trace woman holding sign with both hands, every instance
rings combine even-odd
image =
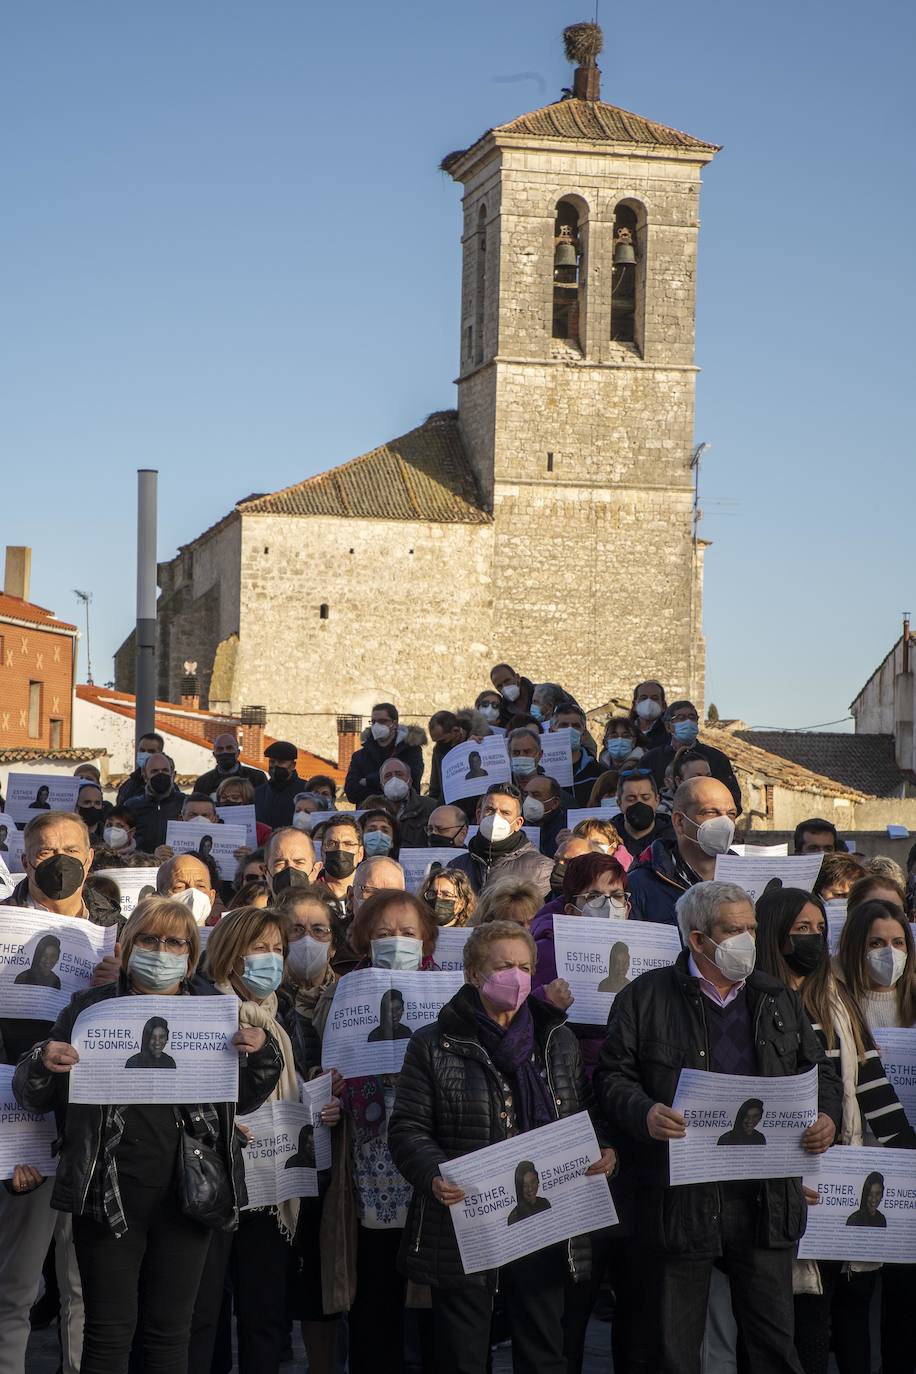
[[[213,993],[210,985],[192,976],[199,954],[199,931],[187,906],[159,897],[141,901],[122,932],[119,981],[75,994],[48,1037],[18,1062],[13,1089],[25,1110],[42,1113],[54,1110],[62,1127],[62,1146],[51,1201],[58,1210],[71,1212],[85,1305],[85,1330],[81,1374],[126,1374],[140,1307],[144,1315],[136,1341],[147,1367],[161,1374],[185,1374],[194,1301],[215,1226],[234,1228],[245,1197],[239,1138],[234,1126],[236,1103],[141,1106],[68,1104],[68,1074],[79,1059],[70,1041],[75,1020],[85,1009],[113,998],[143,996],[198,996]],[[282,1065],[276,1041],[261,1028],[246,1025],[232,1039],[240,1057],[238,1108],[248,1113],[259,1107],[276,1084]],[[198,1177],[189,1175],[184,1138],[192,1138],[213,1184],[208,1214],[190,1201]]]

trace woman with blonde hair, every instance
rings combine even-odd
[[[533,884],[507,877],[488,884],[478,899],[477,908],[469,924],[478,927],[494,921],[510,921],[527,930],[542,904],[540,894]]]
[[[13,1090],[24,1109],[44,1114],[53,1110],[62,1122],[62,1143],[52,1195],[53,1207],[73,1214],[74,1241],[82,1282],[85,1316],[82,1374],[126,1374],[133,1344],[146,1368],[174,1374],[186,1371],[193,1307],[215,1228],[234,1230],[247,1199],[235,1113],[255,1111],[274,1089],[282,1068],[278,1042],[261,1027],[243,1024],[232,1040],[239,1055],[239,1102],[92,1106],[68,1102],[69,1074],[79,1057],[71,1042],[75,1021],[84,1010],[114,998],[212,996],[212,987],[193,975],[200,949],[199,929],[189,908],[168,898],[152,897],[138,904],[119,940],[121,971],[118,981],[75,993],[48,1036],[18,1063]],[[190,1136],[218,1182],[223,1204],[205,1222],[190,1214],[180,1183],[188,1168],[184,1138]]]
[[[632,862],[632,857],[623,842],[618,831],[609,819],[591,817],[579,821],[573,828],[571,833],[573,837],[582,838],[597,846],[598,851],[614,857],[626,873]]]

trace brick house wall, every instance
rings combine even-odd
[[[74,679],[74,652],[78,632],[74,627],[50,628],[0,611],[0,749],[20,747],[70,748],[72,738],[72,703]],[[34,613],[30,607],[23,605],[23,616]]]

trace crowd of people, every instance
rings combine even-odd
[[[5,905],[116,929],[116,942],[54,1022],[0,1016],[0,1052],[21,1108],[57,1118],[57,1174],[47,1180],[24,1158],[0,1190],[0,1374],[23,1374],[31,1324],[58,1321],[62,1374],[229,1374],[276,1374],[298,1323],[312,1374],[485,1374],[494,1344],[509,1339],[516,1374],[580,1374],[589,1320],[609,1320],[614,1374],[826,1374],[831,1353],[841,1374],[872,1374],[877,1329],[882,1374],[915,1374],[916,1348],[905,1314],[910,1268],[798,1259],[797,1246],[817,1194],[794,1177],[671,1186],[667,1146],[689,1130],[673,1103],[681,1070],[776,1078],[817,1071],[817,1115],[801,1142],[812,1158],[836,1145],[916,1148],[916,1133],[882,1067],[875,1031],[916,1026],[916,956],[913,937],[916,845],[906,868],[850,851],[830,821],[812,816],[795,829],[792,852],[823,857],[813,890],[770,884],[754,903],[742,887],[715,879],[717,857],[731,853],[743,804],[728,754],[699,740],[699,711],[652,680],[636,684],[631,705],[597,726],[563,688],[498,664],[473,706],[435,711],[425,731],[401,724],[395,704],[378,703],[346,774],[342,799],[332,776],[299,776],[296,746],[279,740],[266,749],[266,773],[241,763],[234,733],[213,740],[214,767],[183,791],[158,733],[139,738],[134,769],[110,799],[94,766],[84,764],[74,813],[42,809],[24,826],[23,870]],[[586,1172],[607,1181],[619,1221],[483,1272],[464,1273],[450,1211],[465,1195],[448,1177],[448,1160],[586,1111],[601,1151]],[[74,1021],[89,1006],[145,996],[231,997],[238,1008],[239,1101],[91,1106],[69,1101]],[[436,975],[439,932],[467,927],[463,985],[432,1022],[408,1036],[401,1072],[344,1078],[327,1060],[322,1047],[339,984],[364,968]],[[243,1171],[248,1131],[236,1118],[269,1103],[299,1102],[303,1085],[330,1071],[330,1169],[320,1171],[318,1195],[248,1209]],[[626,945],[606,973],[613,1002],[606,1026],[569,1021],[574,993],[557,968],[554,937],[558,917],[606,918],[674,927],[682,950],[674,963],[629,978]],[[168,822],[224,823],[218,810],[254,806],[257,844],[238,847],[234,879],[224,879],[209,851],[177,854],[167,841]],[[503,736],[512,778],[445,802],[443,767],[451,749]],[[563,786],[544,769],[545,734],[569,730],[573,784]],[[155,887],[125,918],[115,874],[130,867],[155,870]],[[521,1161],[514,1223],[538,1211],[536,1169]],[[151,1017],[140,1053],[162,1065],[169,1027]],[[846,915],[835,956],[828,949],[827,903],[846,899]],[[400,858],[416,848],[431,852],[414,892]],[[397,1038],[404,997],[390,994],[386,1038]],[[753,1100],[734,1130],[752,1142],[760,1117]],[[594,813],[569,826],[573,808]]]

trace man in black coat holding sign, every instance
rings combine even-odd
[[[805,1151],[819,1155],[833,1142],[841,1115],[842,1087],[794,993],[768,975],[755,971],[756,921],[753,905],[744,890],[731,883],[703,882],[691,887],[677,902],[677,917],[685,949],[674,966],[653,970],[636,979],[615,998],[594,1081],[595,1092],[612,1132],[627,1140],[637,1168],[638,1227],[648,1251],[652,1288],[651,1308],[658,1316],[657,1369],[664,1374],[698,1374],[711,1271],[716,1260],[729,1276],[734,1311],[753,1374],[802,1374],[795,1348],[791,1266],[796,1242],[804,1232],[806,1209],[800,1177],[668,1186],[668,1141],[686,1136],[686,1119],[671,1108],[681,1070],[687,1068],[745,1076],[783,1077],[818,1069],[818,1118],[801,1139]]]

